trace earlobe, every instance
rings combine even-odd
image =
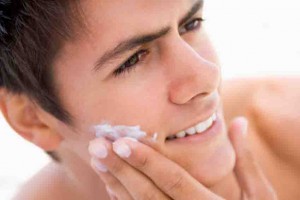
[[[1,89],[0,92],[1,96],[0,101],[0,107],[4,116],[6,120],[9,124],[19,135],[43,149],[47,151],[52,151],[57,149],[62,141],[62,137],[47,124],[44,119],[41,119],[40,115],[36,112],[41,112],[36,107],[36,105],[27,97],[23,95],[9,93]]]
[[[43,150],[48,151],[53,151],[60,147],[59,146],[62,140],[62,137],[58,134],[54,134],[51,129],[50,129],[47,127],[40,127],[37,131],[33,130],[32,134],[33,136],[31,142],[43,149]]]

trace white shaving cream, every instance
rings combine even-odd
[[[137,140],[143,137],[146,137],[147,135],[145,131],[140,130],[140,126],[129,126],[121,125],[113,126],[107,123],[103,124],[102,124],[94,126],[94,129],[96,133],[96,137],[104,137],[114,141],[120,138],[126,137],[133,138]]]

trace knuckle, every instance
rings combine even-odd
[[[239,159],[242,164],[252,163],[255,162],[254,156],[253,155],[250,149],[246,148],[247,149],[244,149],[240,159]]]
[[[144,192],[142,199],[143,200],[159,200],[159,199],[156,193],[149,191],[145,193]]]
[[[114,161],[111,165],[110,169],[112,172],[117,174],[122,173],[124,167],[123,163],[118,161]]]
[[[154,189],[153,185],[149,183],[150,184],[145,184],[141,190],[140,190],[142,193],[142,200],[154,200],[158,199],[156,200],[160,199],[157,191],[155,190]]]
[[[166,189],[167,193],[173,190],[183,190],[183,189],[185,186],[185,180],[181,173],[177,172],[176,171],[173,175],[174,179],[172,179],[172,181],[166,185]]]
[[[106,175],[105,180],[105,184],[109,185],[111,187],[109,188],[114,188],[120,185],[119,181],[111,175]]]
[[[145,169],[147,166],[149,162],[149,161],[148,157],[144,156],[140,157],[139,157],[137,162],[137,166],[136,167],[140,169]]]
[[[256,159],[254,157],[252,153],[249,149],[245,149],[243,153],[242,157],[241,157],[238,159],[236,164],[238,168],[246,170],[246,169],[250,169],[254,172],[255,172],[260,168],[258,163]]]
[[[245,148],[247,149],[244,149],[244,157],[251,161],[255,160],[254,159],[253,155],[250,149],[249,148]]]

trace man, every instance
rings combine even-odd
[[[8,123],[23,137],[58,158],[56,163],[52,163],[26,184],[16,199],[197,199],[276,199],[276,195],[281,199],[297,199],[300,195],[296,189],[299,183],[299,139],[296,109],[298,105],[292,103],[297,96],[295,92],[287,91],[288,86],[299,81],[290,79],[242,80],[221,83],[220,67],[216,55],[203,26],[203,0],[154,1],[138,0],[116,1],[95,0],[77,1],[48,1],[15,2],[4,1],[3,36],[1,42],[1,109]],[[123,138],[113,142],[101,137],[97,139],[91,127],[107,120],[114,125],[138,125],[151,137],[157,132],[156,142],[139,142]],[[249,131],[245,118],[232,119],[241,115],[246,116],[249,121]],[[282,99],[286,99],[286,107],[282,107]]]

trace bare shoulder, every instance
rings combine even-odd
[[[58,164],[51,163],[45,167],[39,172],[35,175],[22,186],[16,195],[13,199],[14,200],[39,200],[44,199],[42,200],[64,199],[68,200],[69,199],[75,199],[67,197],[67,195],[66,191],[69,191],[69,188],[65,186],[67,185],[66,180],[62,177],[66,177],[63,171],[56,165]]]
[[[257,129],[270,148],[282,159],[287,162],[296,166],[300,166],[300,83],[300,77],[281,77],[277,77],[257,78],[235,79],[224,81],[223,85],[224,87],[222,93],[225,111],[225,116],[229,119],[237,115],[244,115],[250,118],[254,122]]]

